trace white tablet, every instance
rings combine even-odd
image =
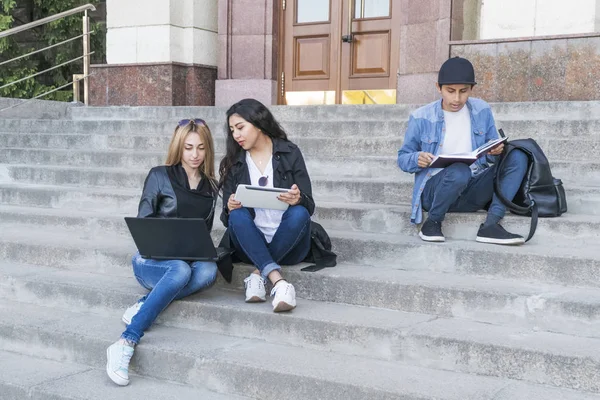
[[[281,193],[286,193],[290,189],[276,188],[269,188],[258,186],[239,184],[235,194],[235,199],[241,202],[243,207],[282,210],[286,210],[290,206],[286,203],[279,200],[278,197]]]

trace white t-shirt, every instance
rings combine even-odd
[[[469,108],[465,105],[462,109],[456,112],[444,111],[445,127],[445,139],[440,153],[445,155],[452,154],[469,152],[473,151],[471,135],[471,122]]]
[[[465,105],[461,110],[454,112],[444,111],[445,133],[444,141],[440,149],[439,154],[445,154],[443,155],[470,152],[473,150],[471,136],[471,122],[469,108]],[[436,168],[431,170],[431,177],[443,170],[443,168]]]
[[[257,227],[265,236],[268,243],[270,243],[281,222],[284,211],[278,210],[255,208],[255,213],[256,213],[254,221]],[[249,152],[246,152],[246,162],[248,166],[251,184],[257,186],[259,185],[259,179],[264,176],[268,176],[266,187],[273,188],[273,175],[272,157],[269,159],[263,175],[252,159]]]

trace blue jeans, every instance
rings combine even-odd
[[[141,285],[151,292],[138,301],[144,302],[137,314],[133,318],[131,323],[123,333],[121,337],[135,343],[139,342],[144,333],[152,324],[158,316],[171,302],[188,296],[213,285],[217,277],[217,268],[216,263],[199,261],[189,263],[181,260],[158,260],[142,258],[138,252],[133,256],[132,261],[135,277]]]
[[[252,263],[258,268],[265,280],[271,272],[281,269],[280,264],[288,265],[300,263],[305,259],[310,249],[310,215],[305,207],[297,205],[288,208],[284,213],[280,224],[271,242],[267,243],[264,235],[256,226],[252,216],[247,208],[242,208],[231,211],[228,224],[231,242],[243,261]]]
[[[497,164],[472,177],[470,168],[465,164],[455,163],[442,170],[428,181],[422,194],[422,203],[424,210],[429,211],[429,220],[441,222],[447,212],[473,212],[483,209],[489,204],[488,214],[495,216],[498,220],[504,217],[506,209],[494,192],[494,181],[497,168]],[[508,199],[512,200],[520,187],[528,168],[528,156],[520,150],[514,150],[509,155],[501,175],[500,191]]]

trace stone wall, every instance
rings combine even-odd
[[[458,44],[451,45],[451,56],[462,56],[472,61],[475,67],[478,84],[475,88],[475,95],[491,102],[582,100],[600,100],[600,35],[584,37],[560,37],[524,40]]]
[[[438,97],[435,85],[439,68],[449,55],[449,48],[451,16],[451,0],[402,0],[402,12],[403,16],[401,28],[400,51],[399,70],[397,88],[397,103],[423,103],[432,101]]]
[[[281,0],[219,0],[219,19],[218,23],[219,45],[218,81],[216,83],[216,105],[230,105],[246,97],[253,97],[266,104],[277,104],[277,94],[279,43],[279,11]]]
[[[95,106],[125,105],[140,106],[159,106],[214,105],[215,83],[217,75],[217,68],[212,66],[190,65],[175,63],[158,63],[152,64],[122,65],[118,64],[108,65],[92,65],[93,76],[90,80],[90,105]]]
[[[149,106],[153,105],[174,106],[192,105],[207,106],[214,105],[218,47],[217,32],[217,0],[107,0],[107,65],[95,65],[91,67],[94,76],[90,78],[90,105],[116,105]]]

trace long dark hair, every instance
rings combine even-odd
[[[222,187],[231,168],[239,156],[240,152],[244,149],[234,140],[233,135],[229,127],[229,120],[232,115],[237,114],[245,120],[250,123],[272,139],[279,139],[288,140],[286,134],[267,107],[260,102],[254,99],[243,99],[229,108],[226,114],[226,130],[227,134],[226,141],[226,154],[220,163],[219,172],[220,176],[219,187]]]

